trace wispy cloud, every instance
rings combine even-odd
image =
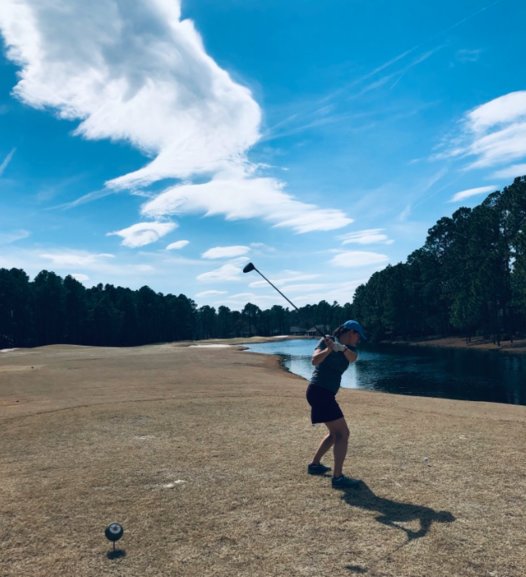
[[[353,232],[337,237],[342,241],[342,245],[353,244],[367,245],[372,244],[392,244],[394,241],[387,236],[382,229],[367,229]]]
[[[518,91],[503,95],[483,104],[468,112],[462,120],[460,133],[445,144],[443,153],[436,156],[440,158],[459,158],[468,160],[467,170],[492,167],[522,160],[526,158],[526,91]]]
[[[336,230],[349,224],[353,221],[340,210],[320,208],[315,205],[302,203],[283,192],[283,183],[271,178],[259,178],[245,179],[241,176],[220,175],[209,182],[202,184],[176,186],[168,189],[141,207],[143,216],[151,218],[161,218],[173,215],[190,214],[223,215],[229,220],[260,218],[278,227],[290,228],[299,233],[324,230]]]
[[[329,229],[322,221],[331,222],[330,229],[344,226],[351,220],[338,210],[323,209],[297,201],[285,191],[285,183],[254,176],[258,168],[248,160],[247,153],[260,139],[261,109],[248,88],[238,83],[208,55],[192,21],[181,18],[180,0],[136,0],[130,4],[112,0],[87,6],[84,0],[43,3],[39,0],[1,0],[0,27],[6,42],[8,57],[21,67],[20,79],[13,92],[28,106],[53,109],[59,117],[79,122],[74,134],[89,139],[104,139],[126,141],[152,159],[144,167],[108,181],[105,188],[83,196],[76,204],[92,201],[114,190],[135,190],[165,179],[185,180],[184,187],[169,189],[146,207],[146,212],[161,215],[175,202],[182,212],[196,211],[206,214],[220,214],[228,218],[262,218],[299,232]],[[140,246],[148,234],[127,230],[122,235],[127,246]],[[277,202],[284,206],[277,217],[272,217]],[[237,210],[236,203],[240,201],[245,210]],[[220,176],[226,172],[230,175],[227,182]],[[208,180],[208,184],[191,185]]]
[[[141,247],[155,242],[175,229],[178,226],[172,222],[142,222],[120,230],[108,233],[107,236],[118,236],[122,238],[122,245],[132,248]]]
[[[479,15],[504,1],[505,0],[495,0],[480,7],[440,30],[425,41],[400,52],[371,70],[367,71],[322,97],[300,105],[296,102],[294,112],[279,122],[268,128],[264,136],[265,140],[270,140],[298,133],[316,126],[333,124],[344,120],[359,121],[359,115],[354,111],[353,115],[342,111],[341,107],[362,98],[370,93],[383,89],[388,92],[393,90],[413,69],[424,63],[448,45],[448,36],[451,31],[462,26]],[[456,57],[459,62],[473,62],[480,57],[481,49],[462,49],[457,52]]]
[[[449,202],[452,203],[459,202],[471,197],[486,194],[495,191],[497,187],[493,185],[487,186],[468,189],[458,192],[452,196]]]
[[[472,63],[478,61],[483,50],[477,49],[462,49],[458,50],[455,56],[457,61],[463,63]]]
[[[228,294],[227,291],[211,290],[206,290],[208,291],[203,291],[196,293],[196,297],[200,298],[213,297]]]
[[[191,242],[187,240],[181,240],[173,242],[166,246],[166,250],[179,250],[187,246],[187,245]]]
[[[218,268],[208,272],[200,274],[196,277],[199,282],[228,282],[241,280],[242,276],[242,267],[236,264],[231,263],[227,263]]]
[[[442,48],[444,47],[441,45],[420,54],[419,54],[403,67],[381,77],[363,88],[356,96],[360,96],[388,84],[391,91],[402,79],[405,76],[414,68],[427,60]]]
[[[385,88],[391,91],[409,71],[427,60],[444,46],[441,45],[418,54],[418,47],[414,47],[399,54],[334,91],[319,98],[299,105],[295,103],[294,112],[267,129],[262,139],[267,141],[300,133],[313,128],[343,123],[354,124],[355,130],[364,130],[370,127],[371,119],[378,116],[378,110],[368,113],[355,110],[349,111],[349,103],[359,100],[370,93]]]
[[[24,229],[20,229],[18,230],[2,232],[0,234],[0,245],[6,244],[10,244],[19,241],[17,240],[22,240],[30,236],[30,232]]]
[[[520,176],[526,175],[526,163],[521,163],[523,164],[518,164],[506,167],[497,171],[492,174],[492,177],[497,178],[514,178]]]
[[[202,258],[209,259],[233,258],[246,255],[250,250],[250,248],[246,246],[221,246],[209,249],[202,254]]]
[[[110,260],[115,258],[113,254],[105,253],[92,253],[84,251],[62,250],[54,250],[52,251],[44,252],[39,254],[40,257],[49,261],[52,265],[58,269],[70,268],[71,267],[80,268],[84,267],[91,268],[99,266],[102,262],[107,263],[109,258]]]
[[[9,165],[16,151],[16,148],[12,148],[9,153],[5,156],[4,160],[0,163],[0,177],[2,177],[5,171]]]
[[[294,112],[268,129],[264,137],[267,140],[297,133],[315,126],[337,122],[346,118],[357,118],[357,114],[351,115],[342,113],[334,104],[343,98],[347,101],[354,100],[374,91],[385,87],[390,91],[414,68],[423,63],[447,45],[445,39],[450,31],[460,27],[480,14],[499,4],[505,0],[495,0],[483,6],[479,7],[462,18],[445,27],[429,38],[427,42],[415,45],[403,51],[328,94],[320,98],[300,106],[300,112],[296,103]],[[457,58],[462,61],[472,61],[480,55],[480,49],[465,49],[457,51]],[[431,44],[431,48],[425,48],[425,44]]]
[[[184,258],[166,251],[133,251],[121,249],[120,252],[110,253],[74,249],[62,246],[49,246],[45,248],[27,248],[14,244],[4,245],[0,251],[0,268],[19,268],[22,261],[27,275],[34,276],[43,270],[52,270],[62,276],[71,275],[89,286],[110,282],[117,285],[138,289],[145,284],[146,277],[150,286],[165,286],[165,292],[171,292],[175,278],[179,279],[176,286],[180,285],[180,291],[190,295],[191,290],[189,286],[183,289],[184,276],[181,271],[199,270],[204,264],[200,260]]]

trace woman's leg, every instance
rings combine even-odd
[[[330,449],[334,443],[334,439],[330,432],[322,441],[312,461],[312,464],[319,464],[322,458]]]
[[[332,438],[334,446],[333,453],[334,451],[334,464],[333,477],[340,477],[343,473],[343,465],[347,452],[349,434],[349,430],[344,417],[325,423],[329,430],[329,437]]]

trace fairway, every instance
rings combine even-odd
[[[126,348],[56,346],[0,352],[0,577],[118,576],[259,577],[313,576],[523,577],[526,564],[525,500],[526,408],[519,406],[464,402],[343,390],[338,395],[352,430],[346,472],[365,481],[361,490],[334,491],[329,478],[306,476],[306,464],[324,432],[311,426],[304,394],[306,381],[280,369],[276,358],[242,352],[236,347],[196,347],[185,343]],[[112,521],[124,525],[124,536],[116,545],[122,554],[111,560],[104,530]]]

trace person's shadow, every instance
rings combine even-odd
[[[429,507],[396,501],[377,496],[362,480],[359,487],[343,490],[342,498],[348,505],[379,513],[375,518],[380,524],[405,532],[407,538],[403,543],[396,547],[395,551],[403,547],[412,541],[426,536],[433,522],[448,523],[455,521],[454,515],[448,511],[436,511]],[[348,565],[348,569],[356,573],[366,573],[368,569],[360,565]],[[416,530],[403,524],[418,523],[418,527]],[[391,551],[386,558],[395,552]],[[373,565],[381,560],[376,559]]]
[[[429,507],[396,501],[377,496],[362,480],[359,487],[343,490],[342,499],[351,506],[378,512],[379,514],[375,519],[380,523],[400,530],[406,533],[408,541],[424,537],[428,532],[433,522],[448,523],[455,521],[453,514],[448,511],[436,511]],[[406,527],[402,523],[408,523],[418,521],[419,526],[417,530]]]

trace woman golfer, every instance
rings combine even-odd
[[[334,460],[334,467],[332,481],[332,488],[342,488],[357,487],[361,482],[343,475],[343,465],[347,451],[349,430],[343,414],[335,398],[340,387],[342,375],[349,365],[357,359],[356,347],[360,341],[366,339],[363,327],[356,320],[349,320],[335,330],[332,337],[328,336],[320,340],[312,356],[312,363],[315,368],[306,394],[307,400],[311,407],[311,424],[324,423],[328,429],[328,434],[322,441],[312,461],[308,466],[308,474],[322,475],[331,469],[320,462],[322,458],[333,446]]]

